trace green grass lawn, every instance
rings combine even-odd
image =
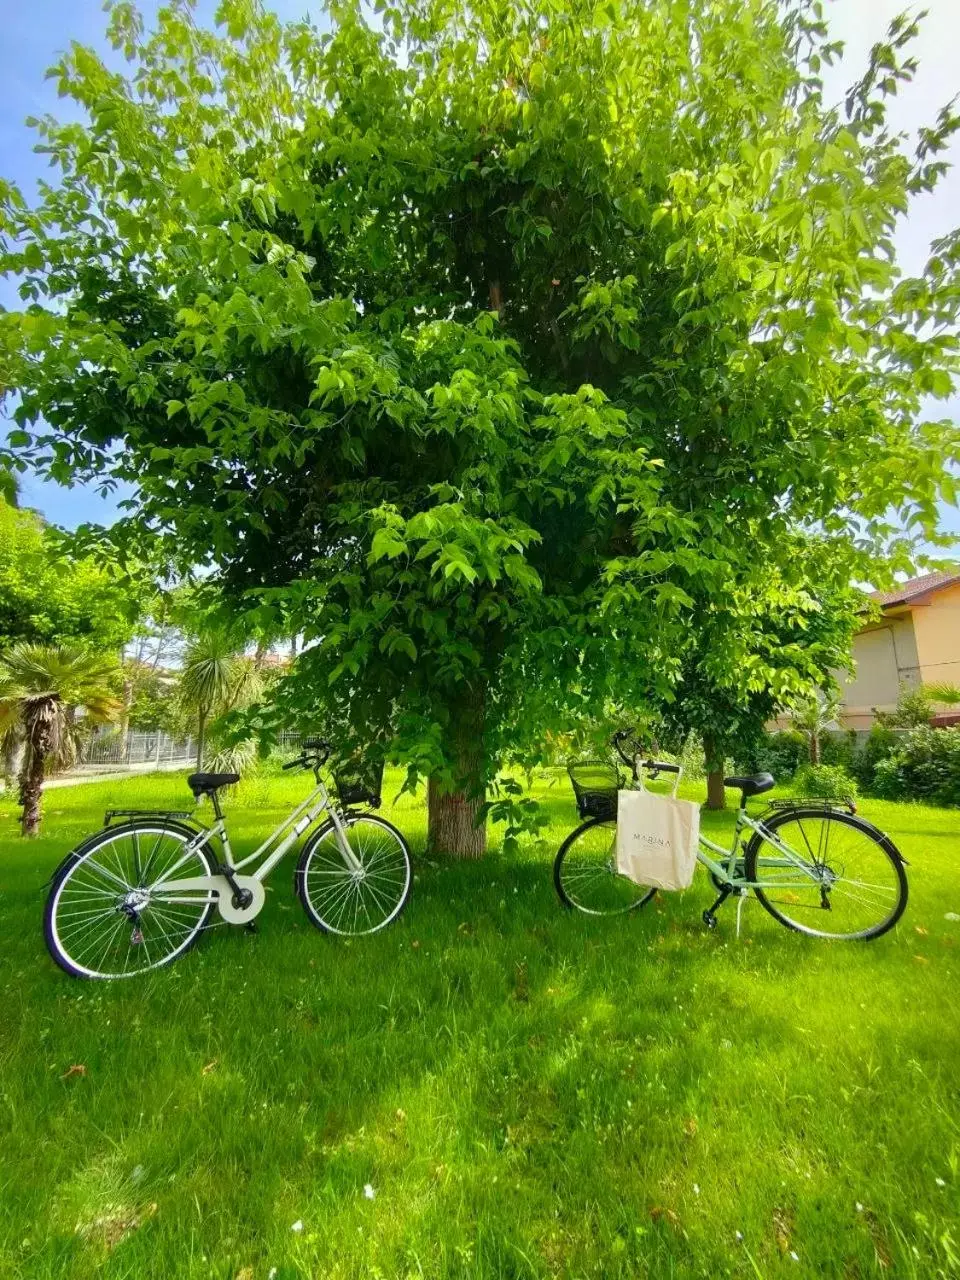
[[[960,816],[955,812],[866,801],[862,811],[890,833],[910,861],[911,904],[896,931],[869,945],[816,943],[783,930],[751,901],[738,942],[732,905],[711,935],[699,921],[713,894],[702,870],[687,894],[665,897],[630,919],[595,921],[562,912],[549,872],[555,846],[576,817],[566,783],[540,788],[555,821],[544,848],[471,865],[418,863],[413,896],[402,920],[373,939],[334,942],[309,926],[292,894],[293,856],[274,872],[258,935],[216,927],[175,966],[135,982],[100,984],[72,981],[47,958],[40,930],[46,880],[62,855],[114,805],[183,805],[189,796],[179,776],[163,775],[48,792],[44,836],[31,844],[17,839],[11,802],[0,798],[0,1276],[173,1278],[418,1277],[954,1276],[960,1273],[960,998],[960,889]],[[251,778],[227,803],[237,853],[248,852],[306,788],[304,777]],[[425,813],[409,799],[387,812],[422,851]],[[730,815],[709,815],[707,832],[729,827]]]

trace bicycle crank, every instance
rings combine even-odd
[[[265,890],[262,882],[254,877],[234,873],[231,877],[233,884],[228,883],[224,877],[215,877],[218,881],[218,907],[221,917],[229,924],[246,924],[252,921],[263,908],[265,901]]]

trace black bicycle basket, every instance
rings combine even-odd
[[[615,819],[617,815],[617,794],[621,784],[621,776],[616,767],[605,761],[582,761],[569,766],[568,772],[574,791],[578,808],[581,818]]]
[[[334,779],[340,802],[344,807],[356,805],[368,805],[379,808],[381,802],[384,762],[380,760],[354,758],[338,762],[333,767]]]

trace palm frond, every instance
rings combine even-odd
[[[924,692],[931,701],[938,702],[951,706],[960,705],[960,686],[936,682],[923,685]]]

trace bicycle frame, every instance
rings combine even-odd
[[[329,812],[336,832],[337,842],[346,864],[353,872],[359,872],[361,867],[351,848],[338,810],[317,772],[315,787],[302,803],[283,819],[254,852],[238,862],[234,862],[225,820],[214,796],[215,820],[210,826],[204,826],[186,846],[180,858],[170,866],[160,879],[145,887],[149,893],[162,892],[165,902],[195,904],[197,893],[209,894],[212,890],[220,896],[222,913],[224,888],[229,888],[231,897],[234,891],[231,881],[236,879],[235,874],[261,859],[256,869],[242,880],[262,883],[301,835],[325,812]],[[174,879],[175,872],[189,861],[196,851],[208,845],[214,837],[220,841],[224,857],[218,863],[222,868],[221,874]],[[194,895],[187,897],[169,896],[188,893]]]
[[[746,828],[756,833],[765,844],[769,845],[781,855],[781,859],[765,864],[796,868],[802,875],[794,886],[788,881],[778,881],[778,888],[802,887],[811,880],[819,883],[819,878],[814,869],[774,833],[769,831],[761,820],[752,818],[743,807],[738,809],[732,845],[728,850],[700,833],[697,860],[715,876],[718,883],[731,888],[755,888],[763,882],[749,881],[743,876],[736,873],[736,864],[741,846],[741,833]],[[722,858],[723,862],[716,861],[707,853],[706,848]]]

